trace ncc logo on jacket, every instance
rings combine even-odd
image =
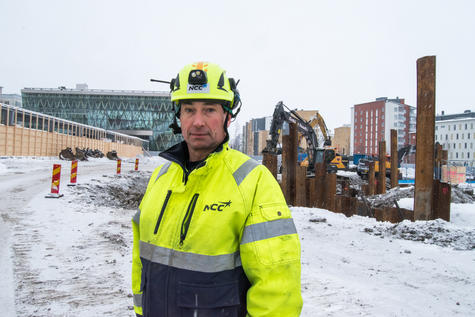
[[[203,211],[221,211],[225,210],[223,209],[231,205],[231,201],[230,200],[226,202],[222,202],[214,203],[209,205],[205,205]]]

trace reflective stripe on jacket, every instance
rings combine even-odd
[[[294,224],[279,185],[267,169],[245,155],[228,147],[225,143],[222,150],[210,154],[203,165],[185,176],[183,167],[174,162],[169,162],[157,168],[151,177],[139,211],[133,218],[134,243],[133,248],[132,283],[135,312],[147,316],[264,316],[299,316],[302,304],[300,285],[300,245]]]

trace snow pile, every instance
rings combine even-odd
[[[371,227],[367,227],[362,231],[383,238],[394,238],[421,242],[427,244],[434,244],[443,247],[450,247],[456,250],[471,250],[475,249],[475,229],[466,229],[458,228],[440,219],[430,221],[421,221],[411,222],[407,220],[395,225],[392,225],[388,223],[379,223]]]
[[[408,187],[396,187],[389,190],[384,194],[381,194],[367,197],[368,201],[373,208],[391,207],[395,207],[394,201],[398,201],[404,198],[414,198],[414,186]]]
[[[391,207],[395,207],[394,200],[398,201],[402,200],[406,198],[414,198],[414,186],[410,186],[408,187],[396,187],[389,190],[384,194],[381,194],[367,197],[368,200],[373,208]],[[468,187],[451,186],[451,203],[464,204],[472,204],[475,202],[475,198],[473,194],[473,190],[471,187],[467,188]],[[400,205],[401,208],[413,209],[412,204],[409,208]]]
[[[93,179],[87,184],[78,185],[75,194],[80,197],[74,199],[76,199],[84,204],[92,204],[96,206],[103,206],[116,207],[128,209],[134,209],[138,208],[146,189],[151,172],[141,172],[130,172],[124,175],[116,175],[112,176],[106,175],[102,175],[103,179]]]

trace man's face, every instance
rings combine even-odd
[[[226,135],[224,129],[224,123],[226,119],[226,114],[221,105],[213,101],[182,101],[180,111],[180,118],[182,134],[187,144],[190,154],[190,160],[194,161],[199,160],[204,158],[216,148],[224,139]],[[227,125],[230,125],[228,120]]]

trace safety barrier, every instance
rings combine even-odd
[[[52,179],[51,186],[51,192],[44,197],[49,198],[59,198],[63,196],[63,195],[59,193],[60,186],[61,170],[61,165],[59,164],[54,164],[53,167]]]
[[[122,157],[133,157],[139,154],[143,154],[143,147],[148,141],[135,137],[62,119],[28,110],[4,104],[0,104],[0,156],[57,156],[62,149],[69,147],[73,149],[77,147],[82,148],[98,149],[105,153],[114,150]]]
[[[121,159],[118,159],[117,162],[117,172],[115,172],[119,175],[121,172]]]
[[[76,186],[77,182],[77,178],[78,162],[77,160],[73,160],[71,163],[71,169],[70,180],[70,184],[67,185],[69,186]]]

